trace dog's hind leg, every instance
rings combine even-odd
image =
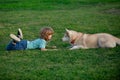
[[[114,48],[116,45],[115,41],[111,39],[101,38],[101,40],[100,38],[98,42],[99,46],[99,47],[106,48]]]

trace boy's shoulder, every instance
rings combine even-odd
[[[47,41],[43,40],[45,39],[39,38],[37,39],[36,40],[36,41],[45,42]]]

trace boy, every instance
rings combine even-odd
[[[22,40],[23,38],[22,30],[20,29],[18,29],[18,31],[17,36],[13,34],[10,34],[10,37],[12,38],[12,42],[11,40],[10,42],[7,46],[6,50],[10,51],[13,50],[19,50],[34,49],[40,49],[42,51],[46,51],[47,49],[46,50],[46,45],[47,41],[51,40],[52,36],[54,32],[52,28],[48,27],[44,27],[46,28],[42,28],[40,31],[40,37],[32,41],[24,40]],[[51,47],[54,48],[56,48],[56,46]]]

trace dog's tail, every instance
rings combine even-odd
[[[120,39],[115,37],[116,44],[120,45]]]

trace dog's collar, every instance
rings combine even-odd
[[[74,44],[77,38],[77,36],[75,39],[71,40],[71,42],[69,43]]]
[[[75,39],[70,42],[72,44],[74,44],[75,43]]]

